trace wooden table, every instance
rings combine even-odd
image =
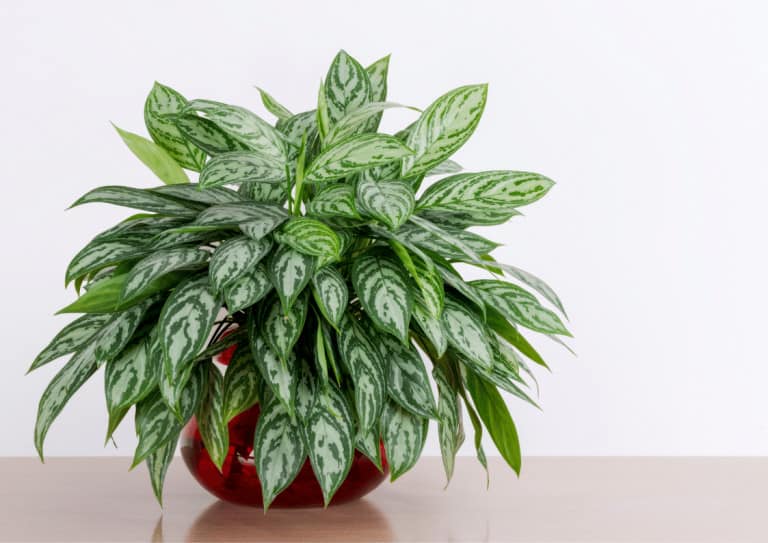
[[[454,479],[446,492],[438,458],[423,458],[414,470],[390,486],[387,482],[363,500],[351,504],[322,509],[263,511],[219,502],[202,490],[186,471],[181,459],[175,459],[167,478],[164,511],[155,502],[143,467],[127,473],[128,458],[52,458],[44,465],[31,458],[0,458],[0,541],[114,542],[135,541],[167,542],[174,541],[425,541],[636,542],[768,542],[768,459],[756,458],[527,458],[519,481],[496,459],[491,459],[491,489],[485,490],[485,477],[472,458],[459,458]]]

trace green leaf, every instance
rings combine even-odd
[[[137,404],[135,419],[136,430],[139,440],[134,455],[132,466],[136,466],[164,445],[168,443],[169,437],[173,437],[175,442],[175,437],[181,429],[181,424],[164,400],[159,391],[155,391]]]
[[[244,108],[206,100],[193,100],[186,105],[185,113],[195,112],[199,116],[210,121],[224,133],[249,149],[257,152],[266,160],[270,160],[277,164],[287,164],[287,149],[281,134],[273,127],[253,113]]]
[[[486,472],[486,484],[490,485],[490,477],[487,464],[487,458],[482,445],[482,441],[483,427],[480,419],[477,413],[471,404],[461,383],[459,383],[459,393],[462,398],[467,409],[468,414],[474,430],[474,447],[475,445],[477,459],[484,468]]]
[[[283,205],[286,201],[288,192],[287,184],[282,184],[255,182],[248,182],[240,185],[238,192],[247,199],[260,203],[275,204]]]
[[[243,197],[235,191],[226,187],[207,187],[206,190],[201,190],[201,185],[194,183],[189,184],[171,185],[161,186],[149,190],[162,195],[206,205],[213,205],[243,202]]]
[[[307,295],[301,295],[287,312],[283,312],[280,301],[276,298],[265,313],[263,321],[263,336],[269,346],[279,357],[283,361],[287,360],[300,336],[306,319],[308,304]]]
[[[330,261],[338,259],[341,249],[341,241],[335,232],[325,224],[317,220],[306,217],[297,217],[291,219],[283,225],[276,236],[279,242],[285,244],[302,253],[312,256],[320,257],[324,261]]]
[[[200,208],[195,204],[181,201],[177,199],[165,196],[155,191],[122,186],[103,186],[90,191],[73,203],[69,208],[88,203],[105,203],[167,215],[188,217],[196,215]]]
[[[469,371],[466,376],[466,384],[479,415],[487,429],[501,455],[519,476],[521,465],[521,454],[518,436],[516,428],[503,399],[494,385],[475,376]]]
[[[182,425],[188,421],[198,409],[208,383],[208,368],[206,364],[198,363],[210,359],[210,355],[195,359],[194,364],[183,379],[174,379],[164,371],[160,371],[158,390],[164,410],[157,408],[159,418],[164,419],[169,414],[179,426],[173,426],[166,428],[161,425],[157,433],[151,432],[144,432],[140,429],[144,423],[141,419],[141,411],[140,407],[151,395],[137,405],[136,416],[137,431],[139,436],[139,446],[135,454],[134,466],[142,461],[144,457],[163,441],[163,431],[170,432],[175,429],[180,430]],[[156,346],[152,346],[150,356],[162,358],[162,343],[158,341]]]
[[[338,338],[339,342],[339,349],[346,366],[351,374],[354,383],[355,403],[361,429],[364,432],[374,427],[378,420],[385,403],[386,395],[386,364],[375,345],[374,341],[351,315],[345,315],[341,322]]]
[[[137,158],[156,174],[155,175],[166,184],[189,183],[189,179],[184,171],[164,149],[152,141],[136,134],[125,131],[113,125],[122,139]]]
[[[273,287],[270,281],[264,265],[259,264],[234,281],[224,289],[224,296],[229,314],[233,314],[238,311],[242,310],[255,304],[270,292]]]
[[[548,366],[541,356],[520,333],[515,326],[511,324],[499,313],[494,309],[489,308],[487,318],[488,326],[496,332],[501,337],[517,349],[529,359],[543,367],[548,368]]]
[[[371,100],[377,102],[382,102],[386,100],[387,96],[387,80],[390,57],[388,54],[367,67],[366,72],[369,78],[371,85]],[[367,132],[377,132],[381,117],[381,112],[369,120],[365,130]]]
[[[168,468],[173,460],[177,445],[178,435],[173,435],[168,441],[146,457],[147,466],[153,491],[160,505],[162,506],[162,492],[165,478]]]
[[[480,317],[451,297],[447,295],[443,312],[442,320],[450,346],[479,365],[490,369],[494,358],[486,328]]]
[[[273,157],[264,156],[259,153],[251,151],[236,151],[221,154],[211,159],[202,170],[199,180],[199,186],[204,189],[231,184],[238,184],[251,182],[270,183],[284,183],[286,179],[285,163],[274,161]]]
[[[527,285],[543,296],[548,301],[558,308],[563,315],[567,318],[567,314],[560,299],[551,287],[538,277],[522,269],[509,265],[497,263],[492,261],[494,265],[502,269],[505,273]]]
[[[405,409],[418,416],[430,418],[435,418],[437,409],[425,367],[420,355],[412,344],[405,346],[389,336],[384,335],[378,338],[377,343],[383,359],[389,362],[388,366],[389,370],[387,378],[389,397]]]
[[[113,314],[111,319],[103,327],[90,345],[94,350],[94,355],[99,366],[117,356],[127,344],[131,337],[137,329],[142,319],[153,300],[145,300],[145,301],[128,309]]]
[[[439,258],[433,257],[433,263],[436,269],[442,278],[445,284],[449,286],[474,304],[481,312],[484,316],[486,313],[486,306],[483,299],[477,291],[470,285],[463,281],[461,277],[450,264]]]
[[[362,178],[357,185],[356,198],[357,208],[364,213],[380,221],[395,231],[407,221],[413,212],[415,204],[413,191],[406,183],[399,181],[369,181]]]
[[[338,327],[341,320],[348,305],[349,299],[349,294],[346,282],[339,272],[334,268],[327,266],[317,271],[312,279],[313,283],[313,294],[317,305],[323,315],[334,327]]]
[[[194,248],[181,247],[172,249],[159,250],[142,259],[128,272],[127,277],[122,287],[120,301],[130,300],[142,294],[144,290],[154,283],[157,279],[173,271],[199,268],[207,262],[210,253]]]
[[[443,280],[435,268],[433,262],[422,252],[414,259],[405,247],[395,239],[388,239],[390,245],[419,288],[420,300],[423,306],[432,316],[437,317],[441,315],[444,302],[444,289]]]
[[[340,392],[332,385],[318,389],[318,396],[305,422],[305,432],[310,461],[323,493],[325,505],[329,504],[333,496],[344,481],[351,467],[354,456],[354,425],[348,405]]]
[[[452,477],[455,464],[455,458],[465,438],[462,422],[462,414],[455,383],[455,377],[450,375],[446,367],[442,365],[434,367],[433,376],[437,384],[438,394],[438,434],[442,460],[446,474],[447,484]]]
[[[318,133],[317,119],[317,110],[312,110],[299,113],[288,118],[279,120],[276,127],[285,137],[285,139],[296,149],[301,146],[301,141],[305,134],[309,142]]]
[[[274,395],[283,405],[289,414],[293,415],[295,411],[298,366],[295,356],[291,353],[284,362],[271,350],[259,332],[251,319],[249,334],[253,358],[264,380]]]
[[[395,336],[405,343],[407,339],[408,330],[413,302],[405,270],[388,253],[378,250],[370,250],[352,261],[351,271],[352,283],[364,310],[378,328]]]
[[[315,377],[312,372],[307,361],[303,359],[299,362],[298,378],[296,393],[296,412],[298,417],[302,422],[307,420],[316,400],[316,392]]]
[[[355,205],[355,189],[351,185],[343,183],[326,185],[315,195],[308,205],[308,213],[317,217],[331,219],[346,218],[359,220],[360,216]]]
[[[160,146],[182,167],[199,172],[205,163],[205,154],[189,142],[181,133],[175,123],[175,118],[183,109],[188,102],[180,93],[169,87],[155,82],[145,102],[144,111],[145,124],[152,139]]]
[[[375,427],[367,432],[362,433],[358,433],[356,444],[356,449],[363,453],[368,459],[372,461],[381,472],[383,472],[382,453],[382,449],[380,439],[380,435],[379,428]]]
[[[268,272],[282,303],[284,310],[288,310],[310,280],[314,271],[315,261],[313,257],[303,254],[288,246],[279,245],[272,255],[268,265]]]
[[[65,284],[69,284],[73,280],[122,261],[141,257],[144,253],[140,245],[134,241],[103,241],[96,239],[87,245],[73,257],[66,270]]]
[[[253,406],[259,399],[258,391],[259,389],[260,375],[256,364],[249,349],[239,345],[227,367],[224,377],[223,388],[224,420],[228,422],[236,416]]]
[[[324,139],[324,145],[328,147],[364,131],[371,131],[366,129],[376,117],[380,117],[382,112],[387,109],[398,107],[409,107],[398,103],[390,102],[370,102],[348,112],[333,125]]]
[[[107,407],[111,416],[134,405],[149,394],[157,384],[160,369],[156,359],[150,356],[150,339],[148,335],[144,340],[128,347],[117,357],[107,362],[105,370],[105,391]]]
[[[448,159],[437,165],[427,172],[426,172],[425,176],[432,176],[448,174],[457,173],[463,169],[461,165],[452,160]]]
[[[405,157],[413,152],[399,140],[391,136],[379,134],[364,134],[349,138],[326,150],[314,159],[305,173],[305,183],[332,181],[349,176],[354,173],[393,161]]]
[[[212,362],[208,362],[208,385],[204,393],[196,414],[199,429],[203,443],[214,465],[221,472],[229,447],[229,435],[227,423],[224,416],[223,379],[222,375]]]
[[[342,50],[335,57],[325,78],[324,93],[326,102],[330,129],[348,113],[357,109],[371,101],[371,84],[367,72],[357,61]]]
[[[77,352],[53,378],[43,393],[39,403],[34,434],[35,446],[39,456],[43,461],[43,446],[45,438],[50,427],[74,393],[94,374],[98,366],[95,354],[95,343],[91,343]]]
[[[391,470],[391,481],[394,481],[414,466],[420,456],[425,443],[428,427],[428,419],[414,415],[390,400],[386,405],[381,418],[381,425],[386,454]]]
[[[424,249],[437,254],[446,259],[453,260],[467,260],[489,252],[496,248],[498,244],[471,232],[446,227],[440,228],[417,216],[411,216],[411,221],[417,220],[420,224],[410,223],[403,224],[397,232],[397,239],[418,246]],[[427,224],[427,228],[422,227]]]
[[[432,103],[422,114],[408,134],[406,143],[415,153],[403,160],[402,173],[403,177],[412,177],[425,173],[445,160],[464,144],[474,131],[481,117],[487,99],[487,84],[460,87],[445,94]]]
[[[294,115],[286,108],[278,102],[267,92],[259,87],[257,87],[264,107],[271,113],[280,120],[287,120]]]
[[[413,317],[419,328],[430,342],[435,351],[434,355],[438,358],[442,357],[447,348],[447,339],[445,329],[440,318],[436,318],[429,313],[424,307],[424,305],[417,300],[414,304],[413,311]]]
[[[536,173],[512,171],[489,171],[487,172],[459,174],[442,179],[427,189],[418,202],[418,210],[432,213],[453,215],[458,214],[464,216],[469,224],[492,225],[503,223],[516,213],[515,208],[533,203],[545,195],[554,183],[549,179]]]
[[[183,375],[183,371],[203,347],[212,327],[220,307],[220,300],[212,293],[207,276],[190,278],[178,286],[170,295],[164,305],[158,321],[160,337],[162,344],[166,371],[169,377]]]
[[[276,496],[286,488],[295,478],[304,463],[306,456],[306,451],[299,426],[293,422],[291,416],[279,402],[273,400],[263,407],[256,428],[254,440],[254,457],[255,465],[261,484],[265,512]]]
[[[281,207],[276,205],[252,202],[240,202],[242,203],[223,204],[209,207],[198,215],[193,224],[195,226],[201,226],[225,228],[240,227],[244,230],[249,230],[245,234],[255,239],[260,239],[288,218],[287,212]]]
[[[215,292],[221,292],[241,277],[252,270],[269,252],[273,245],[271,240],[267,238],[255,240],[245,236],[231,238],[222,243],[214,252],[209,265],[209,275],[210,283]]]
[[[245,150],[249,150],[249,147],[228,134],[209,119],[198,117],[194,112],[188,112],[186,106],[180,115],[175,117],[175,124],[178,129],[186,140],[191,142],[200,149],[209,155],[214,156],[222,153]]]
[[[32,371],[67,354],[73,353],[81,348],[92,339],[111,317],[111,315],[97,314],[93,315],[84,315],[67,324],[36,357],[28,371]]]

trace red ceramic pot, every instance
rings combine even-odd
[[[203,487],[220,499],[241,504],[262,507],[263,503],[260,481],[254,465],[253,454],[254,433],[260,410],[258,404],[233,419],[229,424],[230,446],[221,472],[216,468],[203,444],[196,420],[192,419],[183,430],[181,440],[181,454],[188,468]],[[382,445],[383,472],[378,469],[373,462],[356,450],[349,474],[331,501],[331,506],[360,498],[374,489],[387,477],[389,470]],[[323,495],[308,459],[292,483],[276,497],[270,506],[281,508],[323,507]]]

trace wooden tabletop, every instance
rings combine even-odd
[[[491,487],[486,491],[484,475],[472,458],[459,458],[453,482],[446,491],[439,458],[423,458],[414,470],[393,484],[385,483],[363,500],[326,509],[271,510],[265,516],[261,510],[221,503],[200,488],[177,457],[171,467],[166,484],[164,511],[155,502],[143,467],[127,473],[128,458],[52,458],[43,465],[31,458],[0,458],[0,542],[55,541],[59,542],[294,541],[422,541],[634,542],[768,542],[768,458],[589,458],[527,458],[519,481],[498,459],[491,459]]]

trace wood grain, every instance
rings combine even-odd
[[[44,465],[31,458],[0,458],[0,542],[55,541],[59,542],[294,541],[408,541],[649,542],[768,542],[764,510],[768,505],[768,458],[527,458],[519,481],[498,459],[491,459],[491,486],[486,491],[483,471],[469,458],[460,458],[450,487],[445,492],[442,469],[438,458],[423,458],[414,470],[393,484],[386,483],[361,502],[323,509],[262,511],[218,502],[203,491],[187,473],[179,458],[174,461],[167,480],[164,512],[154,502],[144,468],[127,472],[128,458],[52,458]]]

